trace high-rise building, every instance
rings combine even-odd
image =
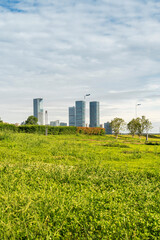
[[[76,125],[75,120],[76,122],[76,111],[74,105],[73,107],[69,107],[69,126],[75,126]]]
[[[43,99],[41,98],[35,98],[37,99],[33,99],[33,115],[38,119],[38,123],[39,125],[43,125]]]
[[[104,126],[106,134],[112,134],[112,128],[110,122],[106,122],[105,124],[104,122]]]
[[[85,127],[85,101],[76,101],[76,126],[81,127]]]
[[[99,106],[99,102],[95,101],[91,102],[90,103],[90,125],[88,126],[93,127],[99,127],[100,125],[100,121]]]

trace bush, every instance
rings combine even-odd
[[[19,131],[18,130],[17,126],[16,126],[13,124],[4,123],[0,123],[0,129],[1,131],[8,130],[15,132]]]
[[[65,127],[67,126],[61,127],[63,126],[57,127],[50,126],[38,125],[23,125],[18,127],[20,133],[21,132],[30,133],[34,133],[45,134],[46,130],[47,127],[48,129],[48,134],[54,135],[58,135],[60,134],[65,135],[72,134],[76,134],[76,132],[77,128],[75,127]]]
[[[34,133],[45,134],[45,126],[37,125],[20,125],[22,126],[18,126],[18,130],[19,132],[30,133]]]
[[[105,129],[103,128],[96,128],[84,127],[66,126],[57,126],[59,127],[40,125],[22,125],[18,126],[18,127],[13,124],[10,124],[0,123],[0,131],[9,130],[16,132],[25,133],[35,133],[42,134],[44,135],[46,131],[46,126],[48,129],[48,134],[53,135],[63,135],[78,134],[97,135],[104,135],[105,133]]]
[[[65,126],[60,126],[56,127],[48,126],[48,134],[57,135],[63,135],[76,134],[77,128],[75,127],[69,126],[71,127]]]
[[[155,141],[151,142],[147,142],[146,140],[145,144],[148,145],[160,145],[160,141],[156,142]]]
[[[91,135],[104,135],[105,133],[105,129],[104,128],[94,127],[96,128],[92,127],[77,127],[77,133]]]

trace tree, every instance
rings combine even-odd
[[[151,128],[152,130],[152,124],[149,120],[148,118],[147,120],[145,116],[142,116],[142,118],[137,118],[137,132],[139,137],[141,137],[141,136],[144,132],[145,130],[147,134],[146,135],[146,140],[148,140],[148,133]]]
[[[140,138],[144,131],[144,127],[142,123],[142,119],[138,117],[137,119],[136,117],[137,131],[136,130],[137,134],[139,137]]]
[[[134,137],[137,131],[139,125],[139,121],[137,119],[133,119],[127,124],[127,128],[130,132],[132,136],[133,137]]]
[[[38,119],[34,116],[29,116],[25,122],[25,125],[37,125],[38,123]]]
[[[145,116],[142,116],[142,120],[143,128],[146,132],[146,141],[148,141],[148,133],[151,128],[152,130],[152,123],[148,120],[150,119],[146,119]]]
[[[124,130],[126,124],[124,120],[121,118],[114,118],[111,122],[111,126],[114,133],[116,137],[117,138],[118,138],[118,134],[119,134],[121,130]]]

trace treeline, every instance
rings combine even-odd
[[[35,125],[23,125],[17,126],[13,124],[1,123],[0,124],[0,129],[1,131],[5,130],[9,130],[14,132],[27,133],[35,133],[42,134],[57,135],[61,135],[78,134],[97,135],[104,135],[105,133],[105,129],[103,128],[98,128],[80,127],[76,127],[72,126],[68,127],[64,126],[59,126],[55,127],[53,126]]]
[[[131,120],[128,124],[121,118],[115,118],[111,121],[110,125],[111,125],[112,130],[116,136],[116,139],[120,133],[120,131],[124,131],[125,129],[129,130],[129,131],[133,138],[134,137],[136,133],[140,138],[146,131],[146,140],[148,140],[148,133],[151,128],[152,130],[152,123],[144,116],[143,115],[140,119],[139,117]]]

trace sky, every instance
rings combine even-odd
[[[83,100],[85,94],[89,93],[91,96],[86,98],[87,106],[87,123],[88,121],[88,111],[89,101],[100,101],[100,109],[101,123],[109,121],[116,117],[121,117],[127,122],[135,117],[135,107],[137,103],[142,104],[137,109],[137,116],[144,115],[152,121],[154,127],[152,131],[159,132],[160,128],[160,1],[153,0],[46,0],[0,0],[0,116],[4,122],[19,123],[27,119],[28,116],[33,114],[33,98],[37,98],[42,97],[44,101],[44,109],[48,111],[50,122],[58,119],[62,122],[68,122],[68,106],[74,106],[75,100]]]

